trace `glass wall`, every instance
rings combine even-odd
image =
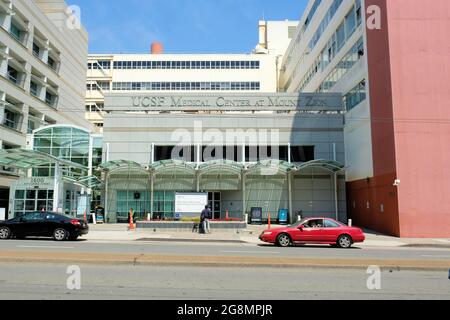
[[[89,163],[90,133],[73,127],[49,127],[35,133],[34,138],[34,150],[49,154],[60,159],[66,160],[88,167]],[[33,169],[33,176],[54,176],[54,167],[50,165]],[[76,175],[87,174],[78,170],[72,169],[72,174]]]
[[[20,216],[27,213],[32,212],[44,210],[53,210],[53,190],[16,190],[15,194],[14,203],[14,216]]]

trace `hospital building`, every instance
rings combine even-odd
[[[404,237],[450,237],[449,170],[445,169],[450,157],[448,150],[450,93],[447,85],[450,72],[448,35],[450,6],[446,0],[436,0],[428,7],[418,0],[310,0],[298,21],[260,21],[255,29],[260,41],[247,53],[223,54],[169,54],[161,43],[149,44],[149,54],[87,54],[88,33],[81,27],[70,26],[70,8],[61,0],[0,0],[0,122],[0,166],[0,206],[8,217],[43,209],[63,212],[76,216],[100,206],[104,208],[106,223],[125,223],[132,207],[138,219],[182,219],[175,206],[176,195],[184,193],[206,193],[215,219],[233,218],[242,219],[255,208],[262,208],[264,221],[269,216],[276,221],[280,211],[288,211],[288,222],[295,222],[299,216],[326,216],[392,235]]]

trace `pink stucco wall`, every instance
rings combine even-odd
[[[397,176],[401,181],[398,192],[400,227],[400,235],[406,237],[450,237],[450,1],[446,0],[388,0],[387,5],[387,12],[389,36],[389,47],[394,123],[395,145]]]

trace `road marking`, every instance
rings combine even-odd
[[[74,247],[63,247],[47,246],[16,246],[19,248],[38,248],[55,249],[74,249]]]
[[[275,252],[259,251],[220,251],[223,253],[242,253],[259,254],[279,254],[279,252]]]
[[[422,255],[422,257],[427,257],[442,258],[450,258],[450,255]]]

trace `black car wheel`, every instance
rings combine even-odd
[[[348,235],[341,235],[338,239],[337,245],[341,248],[342,248],[346,249],[351,247],[353,243],[353,242],[352,238]]]
[[[5,240],[10,238],[11,236],[11,232],[9,228],[7,227],[0,227],[0,239]]]
[[[55,230],[53,234],[53,238],[57,241],[63,241],[67,238],[67,234],[66,230],[62,229],[63,228],[59,228]]]
[[[277,245],[281,247],[289,247],[291,244],[291,240],[289,236],[289,235],[282,233],[284,234],[280,234],[277,238]]]

